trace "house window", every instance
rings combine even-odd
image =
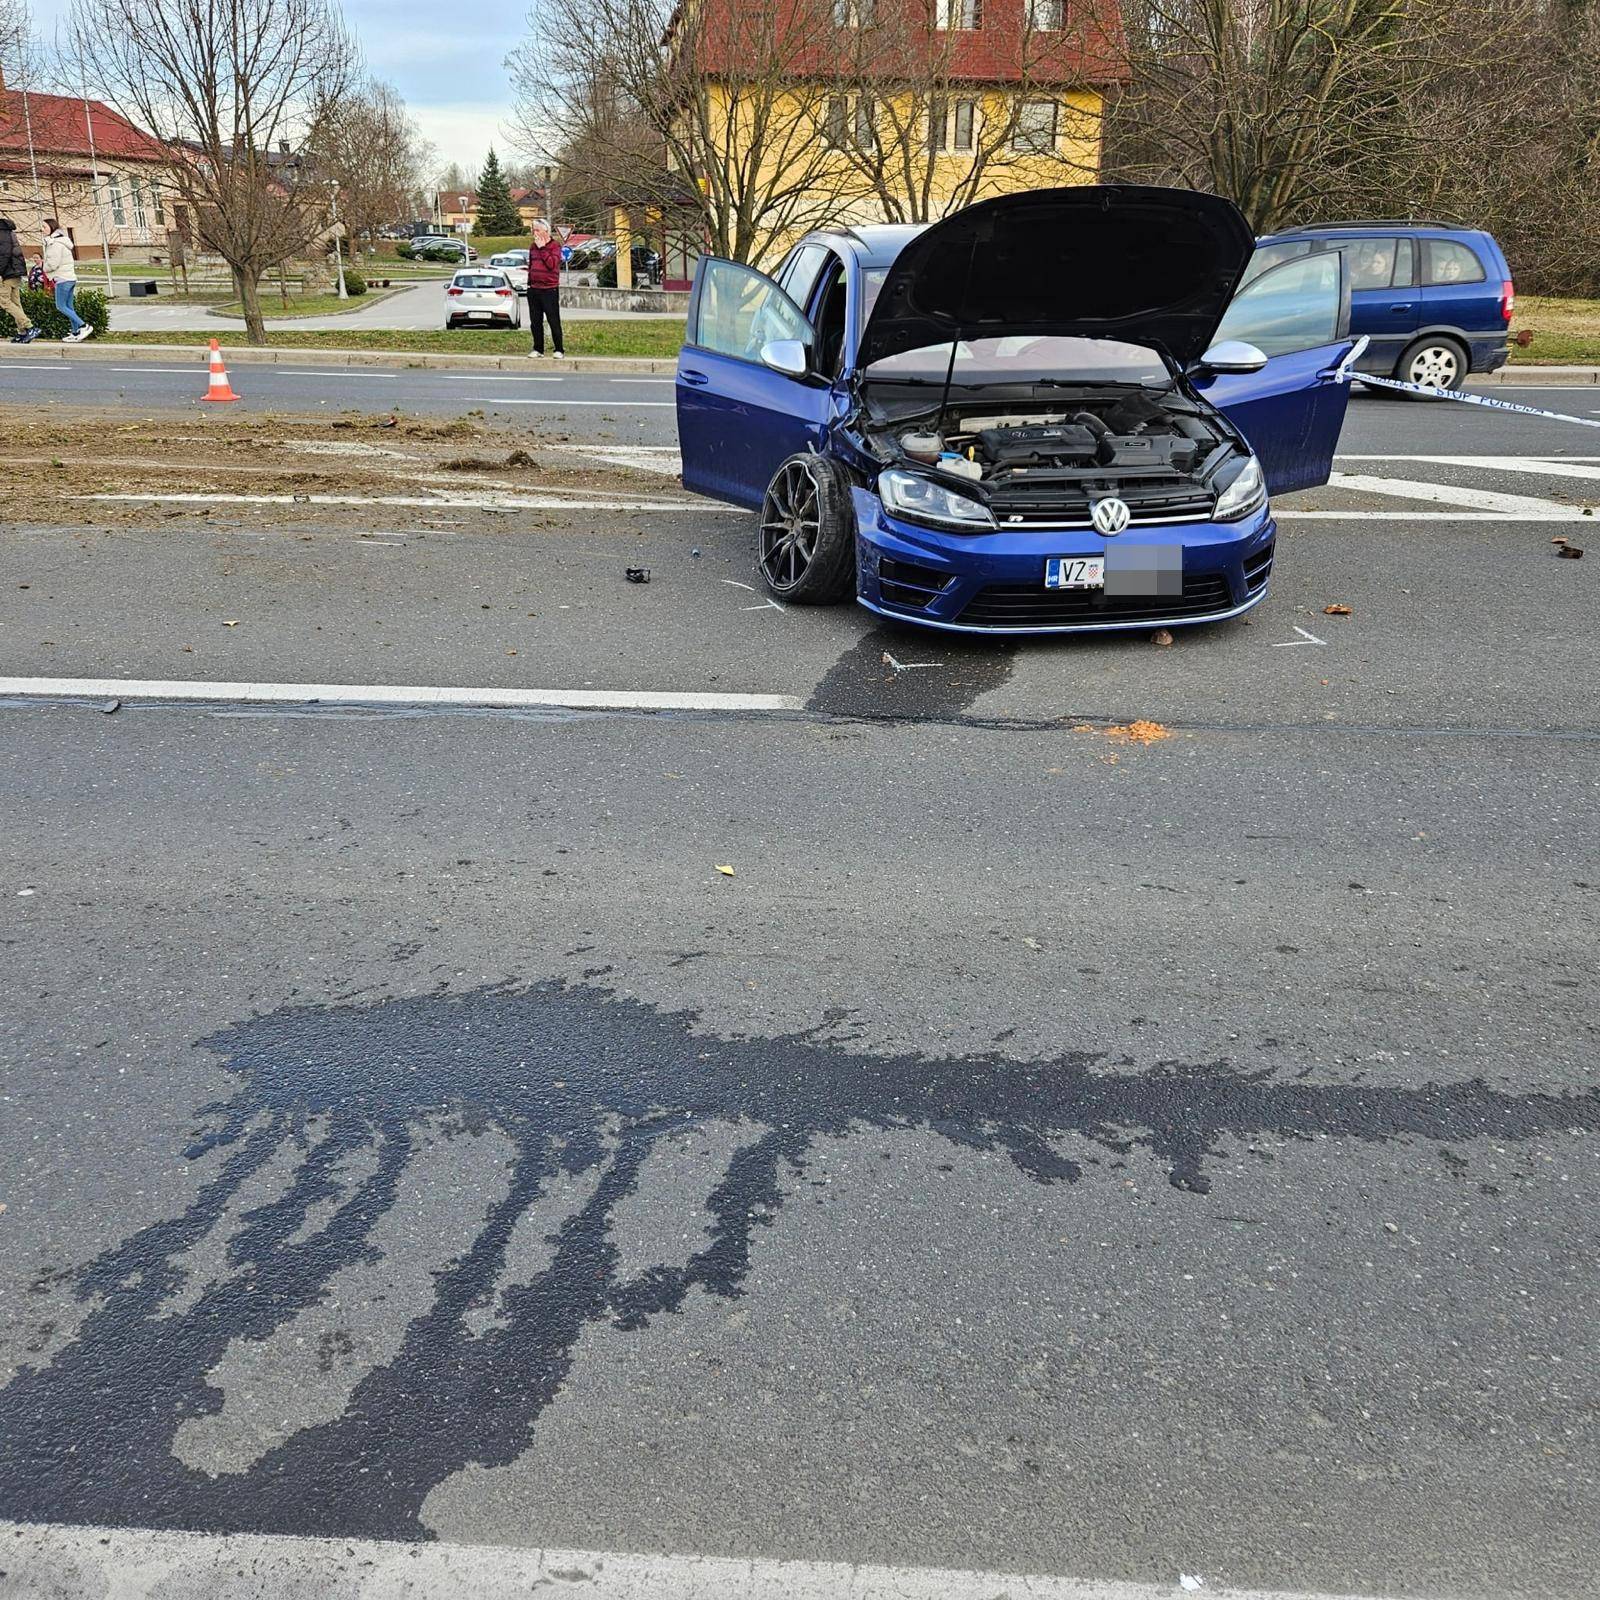
[[[848,101],[845,95],[830,95],[826,100],[822,129],[823,142],[827,148],[842,149],[846,145],[848,134]]]
[[[155,222],[158,227],[165,227],[165,220],[163,206],[162,187],[158,180],[151,178],[148,182],[148,189]]]
[[[1057,103],[1052,100],[1023,101],[1018,107],[1011,142],[1014,151],[1026,154],[1049,154],[1055,151],[1057,136]]]
[[[929,112],[930,149],[937,153],[971,153],[974,147],[975,117],[976,101],[959,99],[950,104],[942,95],[930,99]]]
[[[867,151],[875,149],[877,141],[875,103],[869,94],[862,94],[857,97],[854,122],[855,141],[859,149]]]
[[[144,229],[148,226],[143,190],[138,175],[129,174],[129,185],[134,223],[137,228]]]
[[[832,0],[832,13],[835,26],[841,28],[865,28],[874,26],[876,22],[876,0]]]
[[[956,152],[969,153],[973,151],[975,143],[975,125],[976,101],[963,99],[956,102],[953,111],[953,132],[950,148]]]
[[[937,25],[940,29],[963,30],[974,30],[981,27],[982,9],[981,0],[937,0],[936,15]]]
[[[1060,31],[1065,25],[1065,0],[1028,0],[1028,12],[1029,26],[1036,31]]]
[[[126,227],[127,219],[121,181],[117,176],[112,175],[107,178],[108,197],[112,215],[113,224],[118,227]]]

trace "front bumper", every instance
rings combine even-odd
[[[1222,620],[1247,612],[1266,594],[1277,533],[1268,505],[1236,522],[1139,525],[1109,540],[1089,530],[1003,529],[974,536],[928,528],[887,515],[875,493],[859,487],[853,490],[857,523],[857,598],[863,606],[882,615],[930,627],[986,634],[1047,634],[1177,626]],[[1177,545],[1182,553],[1183,595],[1110,597],[1096,590],[1045,590],[1044,575],[1047,557],[1101,555],[1112,545]]]

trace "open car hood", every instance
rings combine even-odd
[[[1012,336],[1105,337],[1155,347],[1184,367],[1205,353],[1252,254],[1255,240],[1235,204],[1219,196],[1159,187],[1116,185],[1065,187],[1014,194],[979,202],[931,226],[911,240],[894,260],[862,334],[857,365],[862,369],[897,353],[958,340]]]

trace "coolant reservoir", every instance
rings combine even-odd
[[[939,434],[928,432],[909,432],[899,435],[899,442],[906,455],[914,460],[930,464],[937,461],[944,448],[943,441]]]
[[[982,464],[965,458],[952,452],[941,452],[936,463],[939,471],[974,480],[981,479],[984,471]]]

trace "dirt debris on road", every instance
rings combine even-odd
[[[462,493],[615,495],[628,497],[678,495],[676,483],[619,462],[586,460],[568,432],[539,433],[523,427],[494,426],[469,418],[449,420],[289,414],[130,418],[120,411],[51,416],[0,406],[0,462],[13,505],[27,505],[38,519],[77,523],[87,515],[107,526],[145,525],[163,513],[155,503],[84,500],[84,496],[108,494],[236,494],[288,496],[289,504],[227,505],[228,515],[268,527],[282,520],[348,522],[350,507],[316,505],[311,495],[438,495],[440,508],[513,530],[528,511],[459,506]],[[417,520],[429,514],[427,507],[408,508]]]

